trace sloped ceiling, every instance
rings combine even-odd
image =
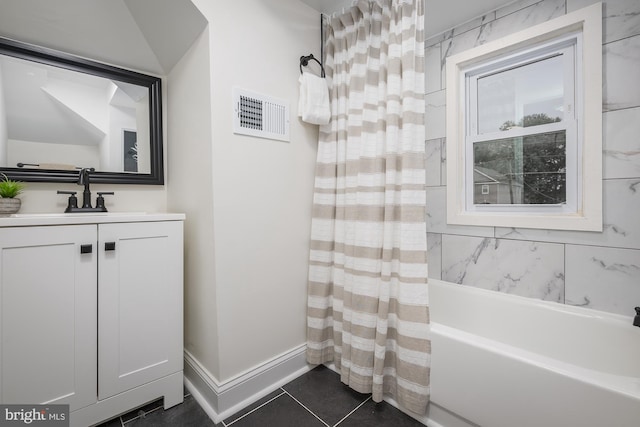
[[[207,25],[206,20],[189,0],[0,0],[0,36],[55,49],[107,63],[156,75],[166,75]]]
[[[166,75],[184,54],[207,25],[207,20],[193,4],[190,0],[124,0],[128,8],[145,38],[155,54]]]
[[[183,55],[206,26],[208,22],[190,0],[0,0],[0,36],[64,51],[108,63],[157,75],[166,75]],[[425,28],[427,37],[439,33],[511,2],[507,0],[425,0]],[[300,0],[323,14],[331,14],[351,5],[354,0]]]

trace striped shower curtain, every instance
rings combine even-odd
[[[308,362],[314,364],[334,362],[343,382],[361,393],[371,393],[378,403],[386,392],[406,409],[419,414],[424,413],[429,399],[430,350],[426,252],[424,138],[424,0],[360,0],[346,13],[330,17],[325,25],[326,76],[331,98],[331,121],[320,128],[314,195],[308,291]]]

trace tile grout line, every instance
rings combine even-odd
[[[232,421],[232,422],[228,424],[224,423],[224,419],[222,422],[225,427],[231,426],[233,424],[243,418],[247,416],[261,408],[270,403],[284,394],[288,394],[283,389],[282,393],[281,393],[264,403],[238,418]]]
[[[315,417],[325,425],[325,426],[330,427],[328,424],[312,411],[292,395],[285,390],[283,389],[285,393],[300,405]]]
[[[334,427],[338,426],[341,423],[356,411],[373,397],[371,396],[370,396],[366,399],[350,412],[346,415],[333,426]]]

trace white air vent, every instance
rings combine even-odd
[[[234,133],[284,141],[289,141],[289,102],[260,94],[251,92],[238,88],[233,88],[234,108]]]

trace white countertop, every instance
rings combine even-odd
[[[5,217],[0,217],[0,227],[36,226],[88,224],[112,223],[135,222],[166,221],[180,221],[185,219],[185,214],[179,213],[156,213],[134,212],[117,212],[113,213],[109,212],[103,213],[50,213],[28,214],[16,214]]]

